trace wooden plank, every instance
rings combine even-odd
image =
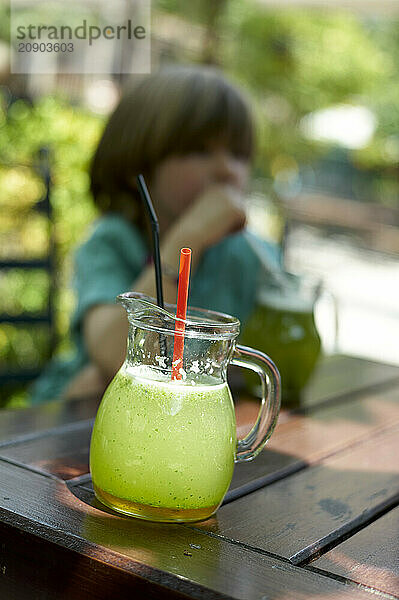
[[[89,449],[92,427],[92,421],[83,421],[75,424],[74,428],[59,428],[51,435],[45,435],[41,437],[0,448],[0,457],[31,468],[40,472],[56,476],[62,479],[71,479],[89,472]]]
[[[39,599],[58,599],[109,598],[114,591],[122,592],[121,598],[143,597],[154,598],[174,597],[207,598],[278,599],[315,599],[325,595],[330,599],[353,598],[374,598],[373,593],[354,585],[346,586],[335,580],[291,565],[275,557],[260,554],[239,546],[178,525],[156,524],[116,515],[81,501],[68,490],[66,484],[0,461],[0,516],[2,540],[0,591],[2,597],[18,600],[32,597],[31,584]]]
[[[391,389],[367,395],[351,401],[320,405],[318,410],[308,414],[289,418],[284,414],[264,451],[252,462],[236,465],[232,483],[226,497],[226,501],[255,490],[296,472],[370,436],[399,422],[399,385]],[[249,429],[241,427],[241,436]]]
[[[288,420],[284,414],[266,448],[253,462],[236,465],[233,479],[225,500],[227,502],[300,470],[343,448],[367,437],[382,429],[399,422],[399,386],[387,392],[382,392],[351,402],[328,405],[322,405],[317,412],[307,415],[291,416]],[[81,476],[89,472],[89,445],[92,422],[77,422],[71,426],[57,429],[44,436],[0,448],[0,456],[39,471],[67,480]]]
[[[379,590],[394,595],[399,595],[399,506],[398,506],[328,552],[316,561],[312,563],[312,567],[342,576],[356,582],[375,587]]]
[[[51,269],[51,260],[48,258],[44,259],[28,259],[24,260],[16,259],[0,260],[0,269]]]
[[[52,314],[48,312],[44,314],[35,314],[25,313],[22,315],[9,315],[5,313],[0,313],[0,323],[25,324],[35,324],[39,323],[52,325]]]
[[[344,230],[354,231],[357,236],[361,235],[368,248],[384,252],[393,253],[399,253],[399,228],[393,225],[397,219],[397,210],[393,212],[385,211],[382,206],[378,210],[369,208],[367,203],[338,198],[333,198],[323,195],[311,193],[302,198],[295,197],[295,202],[289,201],[285,203],[291,226],[296,222],[317,226],[324,228],[332,226],[334,230],[338,227]],[[350,2],[346,1],[344,5],[353,4],[358,4],[358,0]],[[380,7],[383,3],[379,0],[374,2]],[[371,7],[371,1],[367,0],[367,4]],[[323,4],[316,0],[315,4]],[[374,213],[373,217],[368,216]]]
[[[399,422],[399,384],[394,387],[373,393],[363,394],[358,398],[337,403],[329,403],[320,405],[318,409],[304,415],[299,415],[296,419],[288,420],[277,426],[276,430],[268,443],[267,447],[277,452],[284,452],[303,460],[309,465],[314,464],[327,456],[355,443]]]
[[[86,555],[80,555],[76,548],[68,549],[16,528],[0,523],[0,534],[2,541],[2,555],[0,559],[0,597],[5,599],[20,600],[89,600],[115,598],[121,600],[131,598],[133,585],[137,598],[162,599],[174,598],[187,599],[187,595],[166,588],[157,582],[152,582],[151,589],[148,581],[137,577],[133,583],[129,573],[119,570],[115,573],[116,569],[103,562],[94,560]]]
[[[99,398],[87,398],[68,401],[57,401],[45,403],[39,406],[35,406],[21,410],[6,410],[0,411],[0,447],[23,440],[33,439],[61,427],[70,426],[79,421],[94,419],[96,414],[99,402]]]
[[[321,357],[309,382],[303,391],[299,406],[295,411],[281,410],[279,422],[291,420],[294,414],[308,414],[325,406],[335,404],[341,401],[346,403],[364,395],[373,393],[380,394],[395,387],[399,387],[399,367],[353,357],[341,355],[334,355]],[[257,400],[250,396],[243,394],[236,401],[236,410],[238,429],[241,437],[248,432],[252,423],[256,420],[259,407]]]
[[[351,198],[334,196],[323,191],[308,191],[302,193],[294,199],[289,199],[282,201],[287,209],[300,214],[312,214],[315,218],[319,218],[323,223],[346,226],[353,229],[361,228],[365,229],[382,224],[388,225],[399,224],[399,210],[396,208],[386,207],[380,204],[369,202],[360,202]],[[376,2],[377,6],[383,4]]]
[[[372,389],[377,390],[379,386],[384,386],[399,382],[399,367],[373,361],[342,355],[334,355],[321,358],[309,382],[303,391],[301,401],[301,408],[306,410],[318,405],[323,402],[341,398],[347,399],[349,395]]]
[[[399,436],[399,426],[396,426],[328,458],[318,465],[309,468],[223,506],[214,518],[196,526],[203,531],[242,543],[257,549],[280,554],[295,564],[301,564],[342,536],[354,530],[399,501],[399,463],[397,459]]]

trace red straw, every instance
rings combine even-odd
[[[186,319],[190,270],[191,256],[191,248],[182,248],[180,256],[179,277],[178,285],[177,308],[176,315],[177,319]],[[181,370],[183,366],[184,338],[185,324],[184,322],[177,320],[175,326],[174,350],[173,354],[172,371],[172,380],[181,380],[182,378]]]

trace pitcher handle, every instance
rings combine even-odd
[[[281,382],[280,375],[276,366],[272,360],[265,354],[252,348],[240,345],[236,345],[230,364],[249,369],[255,372],[259,375],[261,381],[262,393],[261,405],[257,419],[249,433],[244,438],[237,440],[237,448],[235,462],[238,463],[252,460],[261,451],[274,430],[277,420],[280,408],[281,396]]]

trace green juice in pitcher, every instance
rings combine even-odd
[[[90,465],[95,493],[101,502],[121,512],[156,521],[192,521],[206,518],[215,512],[228,488],[232,477],[236,447],[235,413],[228,384],[207,376],[198,382],[171,381],[168,376],[148,367],[131,367],[121,369],[108,388],[99,409],[93,431],[90,454]]]

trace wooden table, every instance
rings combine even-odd
[[[274,599],[399,598],[399,368],[338,355],[322,361],[305,394],[303,410],[294,413],[282,412],[276,431],[266,448],[254,462],[238,466],[225,502],[214,517],[202,523],[186,525],[155,524],[117,515],[95,501],[88,471],[89,439],[98,402],[96,398],[64,403],[57,402],[22,411],[0,413],[0,598],[6,600],[108,599],[114,598],[235,598],[265,600]],[[240,402],[238,409],[239,419],[254,410],[251,403]]]

